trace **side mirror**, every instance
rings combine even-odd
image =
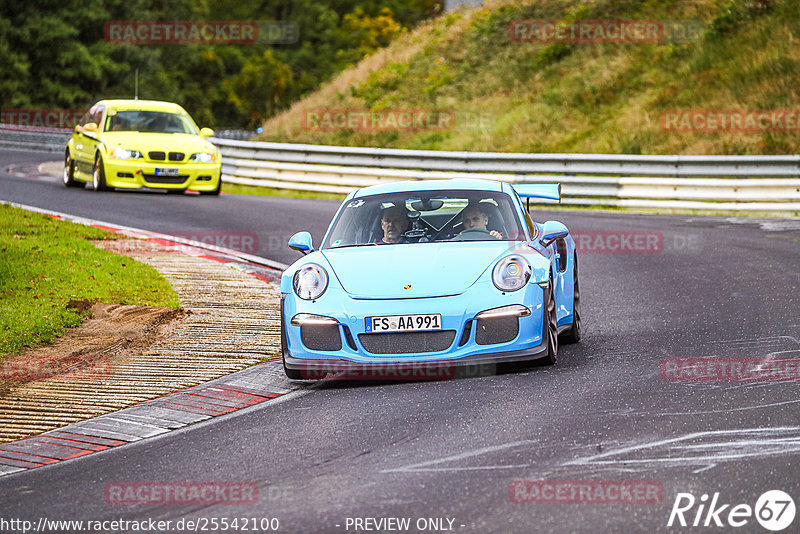
[[[291,249],[296,250],[305,255],[310,252],[313,252],[312,237],[310,233],[306,231],[295,233],[289,240],[288,245]]]
[[[96,133],[98,129],[98,125],[94,122],[90,122],[85,124],[82,128],[84,132],[92,133]]]
[[[201,127],[200,134],[203,137],[213,137],[215,134],[214,130],[210,128],[206,127],[202,128]]]
[[[569,233],[567,227],[563,224],[557,221],[547,221],[543,224],[542,235],[539,242],[546,247],[548,246],[557,240],[566,237]]]

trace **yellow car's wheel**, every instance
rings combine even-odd
[[[220,177],[218,181],[218,185],[217,186],[214,190],[210,191],[201,191],[200,194],[203,195],[212,195],[217,196],[220,194],[222,182],[222,178]]]
[[[104,167],[102,157],[99,153],[96,157],[93,172],[93,186],[95,191],[107,191],[108,187],[106,183]]]
[[[65,155],[65,159],[63,177],[63,182],[66,187],[83,187],[84,184],[75,180],[74,181],[75,164],[70,155],[69,151],[67,150]]]

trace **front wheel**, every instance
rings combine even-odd
[[[579,342],[581,338],[581,305],[579,284],[577,254],[574,257],[574,266],[573,270],[574,280],[573,322],[569,330],[562,334],[562,341],[567,344],[571,344]]]
[[[106,184],[106,180],[103,161],[102,157],[99,153],[96,157],[93,172],[93,187],[95,191],[107,191],[108,187]]]
[[[546,304],[544,311],[543,324],[543,334],[547,336],[547,341],[548,345],[547,354],[541,361],[544,365],[551,365],[555,364],[557,360],[558,344],[558,333],[556,309],[555,303],[553,281],[551,277],[548,287],[545,291],[546,295],[544,301]]]
[[[82,187],[84,184],[75,180],[74,179],[75,168],[75,164],[71,157],[69,151],[67,150],[65,155],[65,159],[63,175],[63,182],[66,187]]]
[[[217,187],[214,190],[210,191],[201,191],[200,194],[203,195],[211,195],[216,196],[220,195],[221,190],[222,180],[221,176],[220,176]]]
[[[289,379],[294,380],[303,380],[303,374],[300,370],[296,370],[287,368],[285,363],[285,359],[284,357],[283,365],[285,374]]]

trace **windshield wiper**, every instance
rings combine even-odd
[[[369,246],[376,246],[379,244],[377,243],[363,243],[361,244],[355,244],[336,246],[332,246],[325,248],[328,250],[335,250],[339,249],[356,247]]]

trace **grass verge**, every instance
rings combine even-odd
[[[678,128],[667,126],[667,115],[718,110],[745,110],[749,112],[796,110],[800,95],[800,51],[797,23],[800,18],[800,3],[795,0],[523,0],[488,0],[480,7],[447,13],[401,37],[265,123],[259,141],[418,149],[546,153],[707,154],[796,154],[800,149],[797,127],[742,127]],[[655,21],[664,25],[666,35],[658,42],[531,42],[512,40],[510,31],[519,21],[554,20],[574,21],[621,20]],[[445,126],[403,128],[388,122],[379,128],[361,127],[358,121],[310,127],[307,116],[327,110],[369,110],[376,113],[391,110],[449,111],[455,118]]]
[[[273,188],[268,187],[252,186],[229,183],[223,181],[222,191],[225,193],[236,194],[264,196],[273,196],[299,198],[308,198],[327,199],[342,200],[347,196],[344,194],[313,192]]]
[[[50,341],[63,334],[67,328],[79,325],[91,312],[82,313],[64,308],[70,300],[85,300],[109,303],[178,307],[179,301],[176,293],[165,279],[152,267],[139,263],[130,258],[98,249],[88,240],[117,238],[111,232],[55,219],[47,216],[0,204],[0,358],[16,353],[23,347]]]

